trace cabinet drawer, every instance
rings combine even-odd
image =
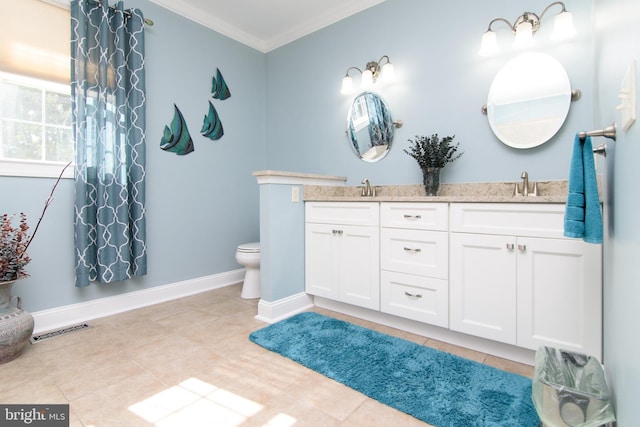
[[[305,205],[305,222],[333,224],[356,225],[375,226],[379,226],[379,204],[376,202],[307,202]]]
[[[381,226],[384,227],[446,231],[448,228],[448,203],[382,203],[380,208]]]
[[[455,232],[478,233],[539,237],[563,237],[564,221],[564,204],[544,204],[522,203],[517,204],[453,203],[450,208],[450,231]]]
[[[448,285],[446,280],[385,271],[381,272],[381,311],[387,313],[410,319],[427,323],[442,327],[448,327]]]
[[[444,279],[448,278],[448,233],[440,231],[411,230],[387,228],[381,228],[381,268],[387,270]]]

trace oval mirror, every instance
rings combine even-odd
[[[369,92],[365,92],[356,96],[349,111],[347,121],[347,133],[350,145],[357,157],[367,162],[375,162],[385,157],[389,151],[393,140],[394,132],[394,125],[389,108],[384,100],[376,94]]]
[[[514,148],[523,149],[539,146],[552,138],[562,126],[568,113],[571,101],[571,88],[568,76],[562,65],[550,55],[541,53],[526,53],[511,60],[497,73],[490,88],[487,103],[487,114],[490,125],[494,133],[503,143]]]

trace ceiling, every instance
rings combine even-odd
[[[149,0],[152,2],[253,48],[265,53],[375,5],[386,0]]]

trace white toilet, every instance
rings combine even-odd
[[[249,243],[238,245],[236,253],[236,260],[238,263],[246,268],[245,276],[241,294],[241,297],[245,299],[254,299],[260,297],[260,245],[259,241],[254,243]]]

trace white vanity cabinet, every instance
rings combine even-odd
[[[455,203],[450,206],[450,265],[449,288],[450,329],[535,350],[542,344],[601,357],[602,308],[601,272],[601,246],[562,237],[563,227],[564,204],[505,204]]]
[[[307,202],[305,208],[305,285],[306,293],[358,306],[376,310],[380,310],[379,285],[380,264],[379,259],[379,202]]]
[[[380,310],[387,313],[447,328],[448,325],[448,203],[399,203],[381,203],[380,244],[381,271],[380,282],[381,306]]]

